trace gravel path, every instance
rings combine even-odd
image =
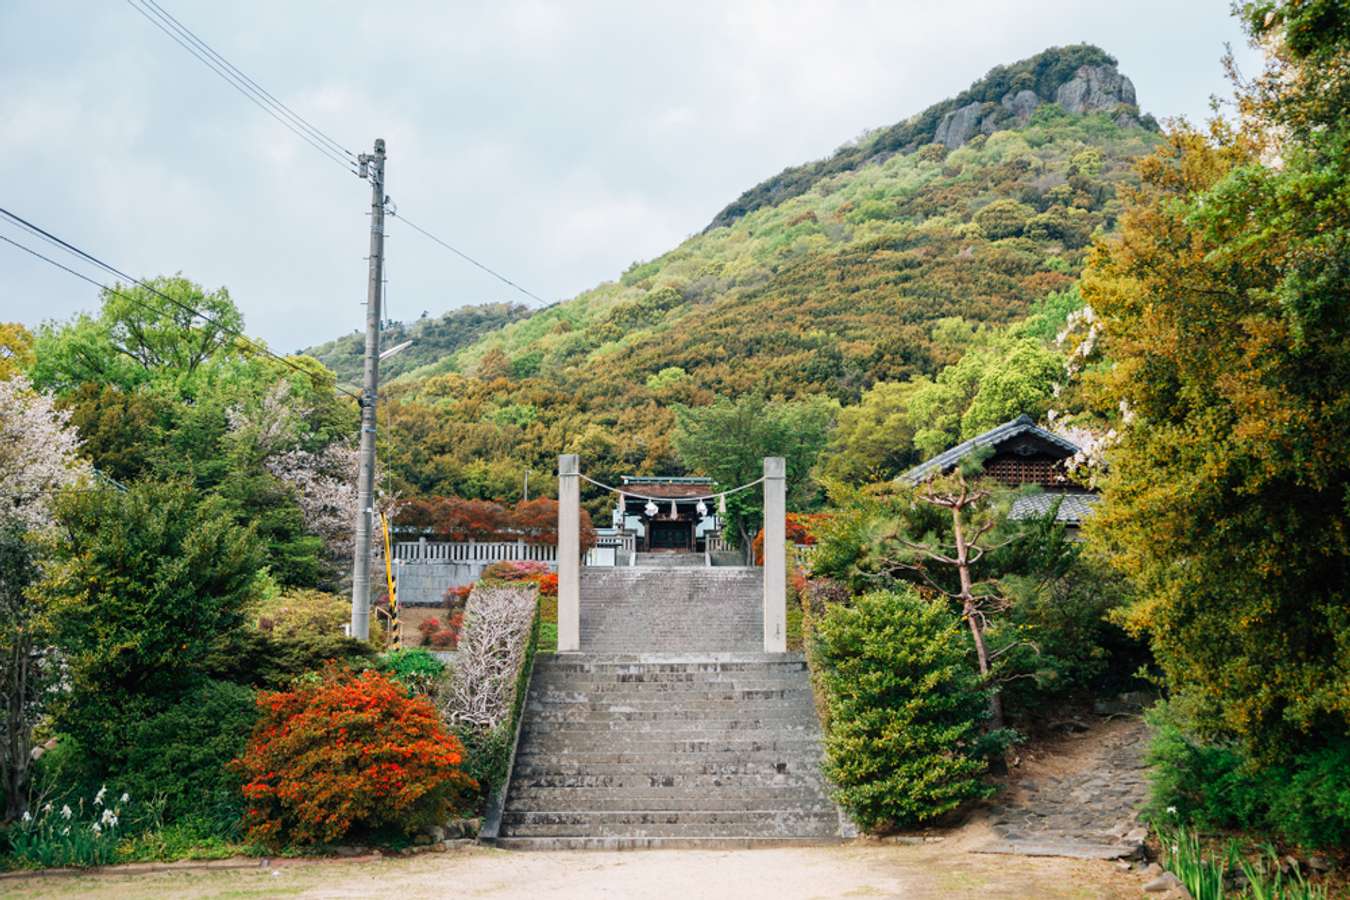
[[[36,878],[0,883],[0,893],[7,897],[174,898],[243,897],[363,898],[392,897],[402,900],[436,897],[489,898],[621,898],[627,900],[657,898],[733,898],[739,900],[858,897],[943,898],[1138,898],[1138,879],[1117,871],[1112,863],[1067,859],[986,856],[966,853],[944,843],[916,846],[900,846],[871,843],[734,851],[516,852],[469,847],[444,853],[372,862],[312,862],[273,868],[126,875],[111,871],[96,876]]]

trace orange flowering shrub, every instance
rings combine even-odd
[[[371,669],[358,675],[331,665],[317,678],[284,692],[263,692],[259,697],[260,718],[242,758],[231,764],[243,776],[248,838],[264,845],[333,843],[350,834],[392,830],[409,832],[421,826],[441,823],[477,784],[459,769],[465,751],[459,740],[446,731],[436,710],[424,696],[410,696],[398,683]]]
[[[816,541],[814,530],[816,525],[828,514],[809,514],[787,513],[785,517],[785,534],[788,541],[795,544],[804,545],[814,545]],[[752,543],[752,549],[756,565],[763,565],[764,530],[761,526]]]

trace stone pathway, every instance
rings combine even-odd
[[[1010,784],[1009,788],[988,810],[989,824],[996,837],[974,852],[1101,859],[1135,858],[1139,856],[1147,833],[1138,816],[1147,796],[1146,766],[1143,760],[1148,738],[1146,726],[1138,717],[1099,725],[1106,733],[1100,736],[1091,733],[1075,738],[1096,743],[1089,753],[1076,754],[1070,766],[1051,774],[1035,771],[1046,766],[1029,766],[1033,770]]]

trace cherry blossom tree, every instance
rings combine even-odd
[[[91,470],[79,456],[80,442],[65,413],[55,408],[50,397],[34,391],[25,377],[19,375],[0,381],[0,510],[0,693],[5,711],[0,722],[0,774],[6,799],[5,819],[14,819],[26,812],[32,755],[32,730],[43,712],[43,702],[56,676],[56,660],[49,645],[50,632],[46,606],[42,596],[31,591],[40,571],[40,541],[54,530],[53,504],[58,492],[87,478]]]

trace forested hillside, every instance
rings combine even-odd
[[[984,326],[1005,326],[1074,285],[1092,236],[1114,229],[1121,207],[1121,187],[1135,182],[1133,161],[1158,143],[1153,125],[1137,116],[1133,88],[1101,50],[1080,46],[1053,50],[993,72],[963,95],[935,106],[824,164],[790,190],[767,190],[778,202],[742,204],[746,210],[609,283],[487,334],[465,348],[405,374],[386,386],[387,412],[397,438],[384,455],[405,492],[514,499],[527,467],[546,481],[557,452],[578,451],[596,473],[681,471],[670,442],[676,404],[705,405],[718,397],[756,393],[787,398],[823,394],[848,407],[873,385],[935,375],[961,357]]]
[[[450,355],[486,333],[523,317],[528,313],[528,308],[519,304],[494,303],[457,308],[435,318],[430,317],[424,312],[420,318],[410,323],[392,321],[387,323],[382,335],[383,347],[388,348],[412,339],[413,345],[381,365],[382,377],[391,378]],[[362,376],[365,335],[358,331],[302,351],[320,361],[337,375],[340,383],[359,384]]]

